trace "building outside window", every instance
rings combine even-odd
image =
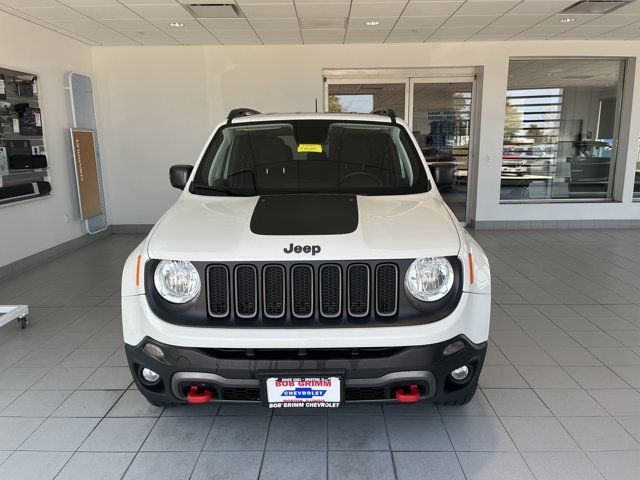
[[[612,59],[577,59],[557,58],[511,60],[509,66],[508,90],[505,107],[505,122],[502,161],[500,198],[502,202],[553,201],[592,201],[610,199],[612,195],[625,60]]]

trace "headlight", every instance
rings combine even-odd
[[[434,258],[418,258],[411,264],[405,275],[405,286],[409,293],[418,300],[425,302],[432,302],[443,298],[451,289],[454,279],[454,272],[450,263],[446,258],[440,257]]]
[[[157,265],[154,276],[154,283],[157,290],[161,296],[169,302],[183,304],[193,299],[199,294],[201,287],[201,283],[199,275],[194,266],[188,261],[163,260]]]

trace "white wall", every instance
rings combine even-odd
[[[632,180],[628,175],[624,182],[624,202],[600,204],[535,204],[525,205],[499,204],[500,168],[509,56],[575,56],[580,55],[634,57],[640,54],[640,42],[590,42],[528,42],[400,44],[368,45],[157,47],[96,47],[93,53],[98,108],[101,119],[103,155],[106,160],[110,215],[113,224],[154,223],[178,195],[168,184],[168,167],[175,163],[192,163],[214,125],[223,119],[229,110],[241,106],[255,108],[261,111],[313,111],[315,98],[322,105],[323,88],[322,71],[326,68],[358,68],[480,66],[483,72],[479,125],[481,129],[477,154],[478,193],[474,218],[479,221],[605,219],[640,219],[640,204],[631,203]],[[628,113],[632,132],[640,132],[640,82],[635,81],[633,108]],[[636,133],[631,135],[621,163],[635,164],[638,146]]]
[[[35,74],[39,77],[40,99],[43,115],[44,139],[49,161],[52,192],[50,197],[0,207],[0,267],[7,264],[77,237],[84,233],[78,217],[77,198],[68,130],[70,126],[64,86],[66,72],[72,70],[90,74],[92,66],[90,48],[74,40],[7,14],[0,12],[0,66]],[[65,215],[69,215],[69,223],[65,222]]]

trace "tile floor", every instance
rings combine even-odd
[[[431,405],[395,406],[353,406],[331,412],[271,412],[262,408],[237,406],[167,409],[151,408],[132,386],[122,347],[118,292],[122,262],[140,236],[114,235],[0,284],[0,303],[27,303],[32,311],[28,329],[20,330],[13,324],[0,328],[0,479],[218,479],[388,479],[640,479],[640,230],[570,230],[566,231],[491,231],[474,233],[493,260],[494,304],[490,347],[477,396],[469,406],[440,408]]]

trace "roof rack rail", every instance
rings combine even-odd
[[[394,125],[396,122],[396,116],[395,111],[389,108],[380,108],[382,109],[377,109],[372,111],[371,114],[389,116],[391,120],[391,121]]]
[[[238,108],[230,111],[227,118],[227,124],[231,123],[233,119],[243,116],[247,116],[256,114],[260,114],[261,112],[248,108]]]

